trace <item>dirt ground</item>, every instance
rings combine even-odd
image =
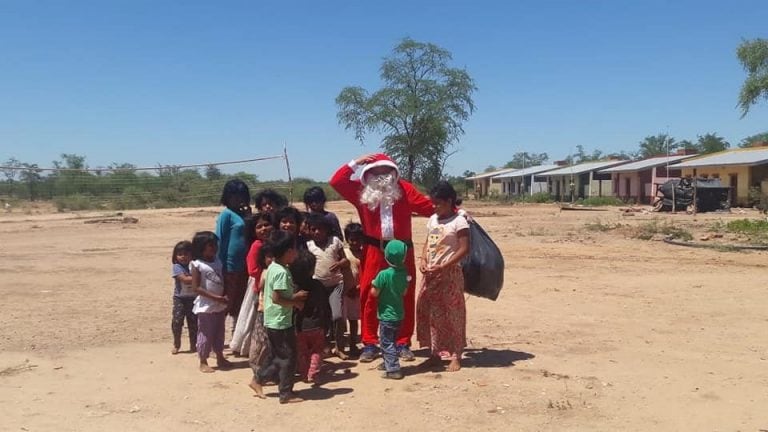
[[[492,206],[469,202],[467,208],[495,239],[506,259],[505,286],[497,302],[472,297],[467,300],[469,344],[460,373],[417,373],[409,367],[404,381],[382,380],[373,365],[328,361],[329,383],[317,388],[296,385],[308,402],[280,407],[275,398],[256,400],[246,385],[252,374],[242,361],[239,369],[199,374],[194,354],[170,355],[171,280],[169,259],[173,243],[201,229],[212,229],[218,209],[192,209],[129,211],[126,215],[138,218],[138,223],[86,223],[99,213],[35,214],[0,214],[0,291],[4,300],[0,332],[0,429],[9,431],[304,430],[509,430],[554,431],[570,430],[758,431],[768,429],[768,297],[766,293],[766,252],[736,252],[689,248],[629,238],[627,229],[588,230],[590,224],[617,224],[633,227],[657,218],[701,230],[718,220],[760,216],[755,212],[692,216],[637,213],[627,217],[616,209],[599,212],[559,210],[555,205]],[[352,218],[352,208],[343,203],[330,203],[343,223]],[[416,220],[414,237],[420,244],[425,235],[424,220]]]

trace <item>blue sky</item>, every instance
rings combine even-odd
[[[476,110],[447,168],[450,175],[506,163],[516,151],[547,152],[553,160],[565,157],[578,145],[607,152],[635,149],[643,137],[665,131],[678,139],[696,139],[696,135],[714,131],[735,145],[745,136],[768,130],[768,102],[754,108],[744,120],[735,106],[744,74],[734,53],[742,38],[767,37],[768,1],[530,1],[526,2],[390,1],[385,2],[173,1],[148,0],[74,1],[4,0],[0,4],[0,162],[11,156],[46,167],[63,152],[85,155],[91,167],[124,161],[143,166],[223,161],[278,154],[287,144],[294,175],[326,179],[338,165],[379,147],[375,136],[362,147],[336,121],[335,97],[344,86],[357,85],[376,90],[381,60],[403,36],[435,43],[452,52],[455,66],[466,68],[477,83]],[[242,167],[266,179],[286,177],[284,168],[274,161]]]

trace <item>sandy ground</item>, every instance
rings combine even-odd
[[[468,208],[500,245],[507,261],[506,283],[498,302],[468,298],[470,348],[466,352],[464,369],[457,373],[417,373],[410,368],[404,381],[381,380],[373,365],[328,362],[329,383],[318,388],[296,385],[309,402],[279,407],[276,398],[257,400],[246,386],[252,372],[246,367],[204,375],[197,371],[194,354],[170,355],[171,283],[169,257],[174,242],[202,229],[212,229],[218,209],[187,209],[126,212],[140,220],[137,224],[85,224],[93,214],[0,214],[0,292],[4,301],[0,332],[0,429],[10,431],[193,430],[392,430],[575,430],[756,431],[768,429],[768,327],[765,252],[739,253],[686,248],[625,237],[624,230],[593,232],[584,227],[596,221],[637,225],[658,216],[638,213],[628,218],[614,209],[604,212],[561,212],[553,205],[492,207],[470,202]],[[703,229],[714,220],[759,216],[755,213],[726,215],[660,216]],[[331,203],[343,223],[352,217],[351,208],[342,203]],[[424,239],[423,221],[416,221],[414,239]]]

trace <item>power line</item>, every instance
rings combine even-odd
[[[280,155],[276,156],[270,156],[234,161],[203,163],[184,165],[160,165],[153,167],[107,168],[85,168],[81,169],[63,168],[38,168],[19,166],[0,166],[1,170],[30,170],[41,171],[64,172],[92,172],[97,173],[107,171],[153,171],[172,168],[174,169],[197,168],[211,166],[229,165],[278,159],[285,159],[287,155]]]

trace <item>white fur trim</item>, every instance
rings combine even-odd
[[[399,170],[396,164],[389,160],[380,160],[364,165],[361,171],[360,175],[360,179],[363,184],[365,183],[365,175],[369,169],[380,167],[389,167],[394,169],[397,177],[399,178]]]

